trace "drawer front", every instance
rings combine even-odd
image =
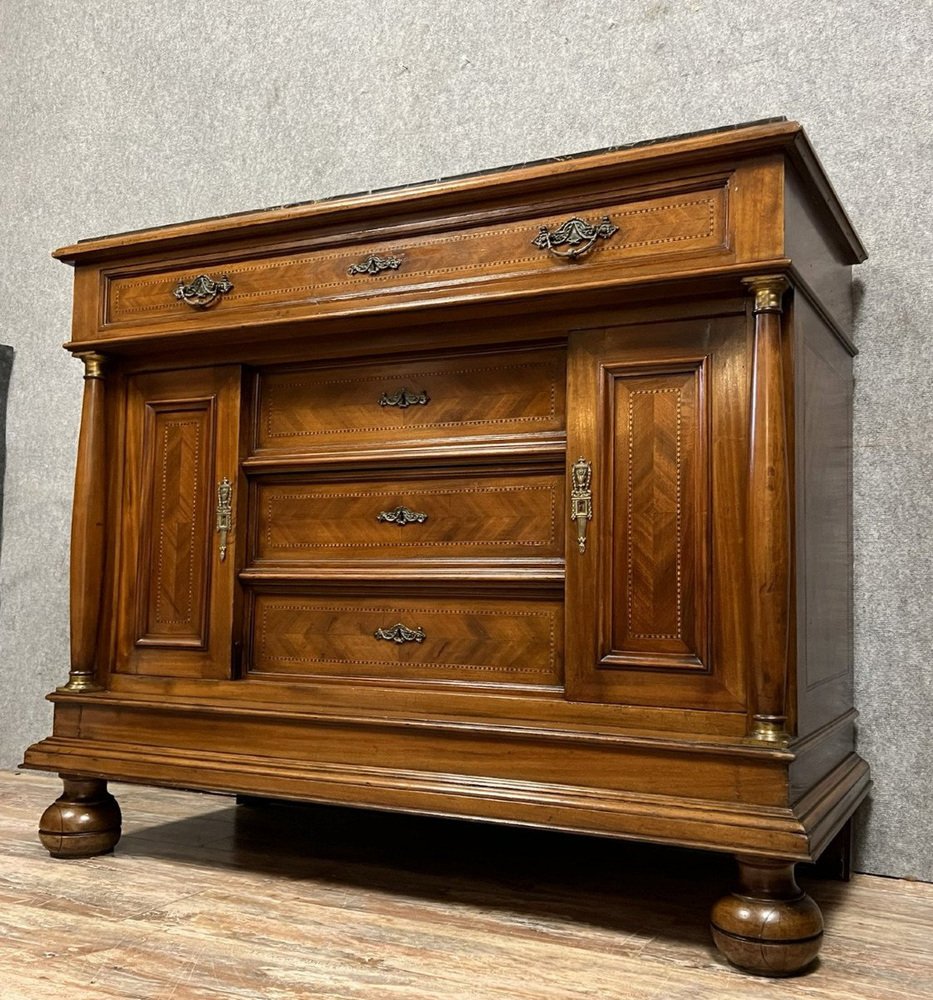
[[[429,360],[272,372],[261,375],[257,451],[309,452],[322,448],[344,447],[359,439],[377,439],[380,445],[416,440],[484,435],[528,434],[564,430],[565,391],[565,359],[563,350],[539,350]]]
[[[555,600],[526,601],[419,598],[381,600],[374,598],[329,599],[322,597],[261,594],[255,596],[251,674],[320,677],[372,678],[399,681],[450,681],[482,684],[553,685],[561,683],[562,604]]]
[[[596,195],[585,203],[569,206],[558,214],[537,215],[522,220],[405,238],[270,257],[201,259],[194,264],[153,272],[116,272],[107,276],[104,325],[149,322],[207,321],[216,312],[228,314],[295,306],[299,310],[337,299],[378,297],[430,286],[423,294],[442,294],[445,286],[477,280],[534,278],[557,271],[570,281],[587,281],[592,267],[622,262],[636,264],[673,255],[725,249],[730,244],[726,198],[727,178],[721,177],[640,196]],[[190,284],[202,274],[221,284],[219,289]],[[564,255],[571,253],[586,267],[577,267]]]
[[[470,476],[399,479],[361,483],[258,484],[258,523],[254,552],[260,561],[284,562],[350,559],[440,558],[449,559],[562,557],[563,551],[564,492],[562,475],[554,475]]]

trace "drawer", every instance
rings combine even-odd
[[[363,440],[378,440],[379,446],[435,438],[527,434],[562,431],[565,425],[565,356],[563,350],[530,350],[349,366],[265,372],[260,378],[256,450],[263,452],[307,453],[323,448],[346,447]]]
[[[439,476],[346,483],[260,483],[257,487],[257,524],[254,551],[257,559],[267,563],[345,559],[396,559],[560,558],[563,554],[564,478],[561,474],[486,475]]]
[[[533,286],[540,278],[558,274],[558,283],[587,282],[603,266],[622,263],[636,266],[687,254],[724,253],[731,244],[727,206],[727,176],[672,183],[669,188],[641,194],[595,193],[558,211],[533,212],[526,218],[495,224],[481,218],[472,225],[437,218],[434,232],[277,255],[200,257],[190,263],[157,270],[125,269],[105,274],[104,326],[166,322],[196,325],[215,321],[214,316],[270,313],[308,315],[349,300],[372,300],[412,292],[422,298],[443,297],[449,286],[508,279],[512,287]]]
[[[250,675],[369,678],[399,681],[444,681],[522,685],[553,685],[561,683],[562,607],[560,600],[471,600],[444,598],[385,599],[352,597],[340,599],[272,594],[255,595],[252,653]]]

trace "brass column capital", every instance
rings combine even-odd
[[[104,379],[104,366],[106,362],[105,356],[95,352],[83,352],[75,355],[83,362],[85,368],[84,379]]]
[[[756,314],[766,312],[782,313],[782,298],[785,292],[789,287],[789,281],[782,275],[767,275],[742,279],[744,283],[754,295],[754,310]]]

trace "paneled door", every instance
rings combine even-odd
[[[578,627],[568,628],[567,695],[572,700],[691,709],[742,710],[745,702],[744,647],[739,611],[745,598],[742,581],[743,483],[747,457],[749,336],[745,312],[673,322],[641,323],[572,334],[569,373],[568,480],[573,486],[567,548],[567,619]]]
[[[130,376],[127,387],[124,504],[122,514],[121,604],[118,608],[117,671],[134,674],[214,678],[231,677],[236,564],[235,519],[240,490],[238,485],[241,370],[238,365]]]

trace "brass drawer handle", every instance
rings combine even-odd
[[[404,387],[393,394],[383,393],[379,401],[380,406],[384,407],[389,406],[397,407],[401,410],[413,405],[425,405],[431,400],[425,389],[418,393],[410,391],[407,387]]]
[[[397,524],[401,526],[417,523],[422,524],[428,519],[428,515],[425,513],[413,511],[404,506],[399,506],[392,510],[388,511],[382,511],[377,515],[376,520],[380,522]]]
[[[188,282],[180,281],[173,292],[175,298],[194,308],[204,309],[214,304],[223,295],[233,290],[234,286],[227,275],[223,275],[216,281],[206,274],[201,274]]]
[[[361,274],[376,275],[386,270],[398,270],[403,262],[401,257],[393,256],[381,257],[375,254],[371,254],[362,261],[350,265],[347,270],[348,275],[352,276]]]
[[[219,547],[219,555],[220,561],[225,561],[227,549],[227,536],[232,527],[232,485],[225,476],[217,487],[216,525],[216,529],[220,536]]]
[[[578,531],[578,546],[580,553],[584,553],[586,549],[586,543],[587,523],[592,519],[593,511],[593,506],[591,485],[592,471],[591,464],[581,457],[573,465],[571,471],[571,511],[570,516],[571,522],[576,522]]]
[[[410,629],[398,622],[397,624],[388,629],[378,628],[373,635],[377,639],[392,641],[398,644],[410,642],[416,642],[420,643],[425,640],[426,634],[422,628]]]
[[[558,258],[574,260],[590,252],[598,239],[608,239],[618,231],[618,227],[611,222],[608,216],[604,216],[599,222],[593,225],[578,217],[568,219],[552,232],[545,226],[541,226],[537,237],[532,241],[533,245],[541,249],[545,249]],[[568,246],[567,250],[558,250],[562,246]]]

